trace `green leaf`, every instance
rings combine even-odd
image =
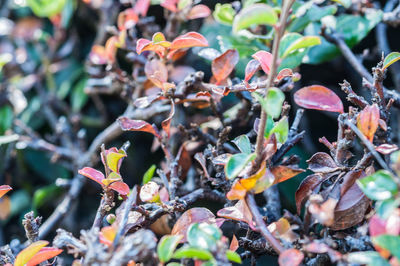
[[[252,147],[249,139],[247,135],[241,135],[237,137],[232,141],[235,143],[235,144],[239,149],[242,153],[250,154],[252,151]]]
[[[87,102],[88,100],[88,96],[85,92],[84,90],[87,82],[87,78],[84,78],[80,80],[73,89],[72,93],[71,94],[71,99],[72,111],[75,112],[79,112],[82,108]]]
[[[160,261],[164,263],[169,261],[171,259],[174,252],[177,246],[183,237],[182,235],[164,235],[160,240],[157,247],[157,253]]]
[[[238,15],[235,16],[233,23],[233,32],[236,33],[243,29],[249,28],[250,26],[257,25],[275,25],[278,21],[278,17],[275,11],[271,6],[264,4],[255,4],[245,8],[240,11]]]
[[[385,69],[397,61],[400,60],[400,53],[398,52],[393,52],[391,53],[385,57],[383,64],[383,69],[382,67],[383,71]]]
[[[191,247],[208,250],[214,250],[217,245],[217,241],[221,238],[222,234],[220,230],[216,226],[205,223],[193,223],[189,228],[187,232],[187,239]]]
[[[252,94],[254,98],[256,98],[258,102],[259,102],[266,113],[273,118],[277,118],[281,115],[282,105],[285,99],[285,97],[284,93],[280,90],[276,88],[270,88],[267,92],[266,99],[265,99],[260,95],[256,93]]]
[[[232,25],[236,13],[231,4],[228,3],[224,4],[217,3],[215,7],[215,9],[213,13],[213,16],[215,20],[222,24],[231,25]]]
[[[166,265],[168,266],[182,266],[182,264],[175,262],[171,262]]]
[[[284,52],[282,56],[282,58],[284,58],[295,51],[313,46],[321,44],[321,40],[319,37],[315,36],[305,36],[296,40],[289,45]]]
[[[388,266],[390,265],[385,259],[380,256],[378,252],[372,251],[366,251],[364,252],[357,252],[349,253],[347,256],[348,261],[352,263],[359,264],[364,264],[368,266]]]
[[[389,251],[394,256],[399,260],[400,260],[400,236],[388,235],[380,235],[372,238],[372,242],[380,247]]]
[[[34,14],[40,17],[46,17],[48,18],[53,16],[59,13],[63,10],[66,0],[27,0],[27,4],[32,10]]]
[[[33,208],[37,210],[38,209],[42,207],[45,203],[48,203],[55,202],[56,198],[61,194],[62,190],[61,188],[55,185],[50,185],[37,189],[35,192],[33,196]]]
[[[256,158],[256,154],[252,153],[253,154],[238,153],[240,154],[235,154],[230,157],[226,165],[225,166],[225,172],[226,176],[228,179],[232,179],[238,176],[242,170],[246,167],[248,163],[252,161]]]
[[[209,251],[191,247],[187,246],[185,246],[175,251],[174,255],[173,253],[173,258],[178,259],[188,258],[195,259],[204,260],[208,260],[213,259],[213,256]]]
[[[233,251],[229,250],[227,250],[226,255],[227,259],[235,263],[241,264],[242,262],[240,255]]]
[[[343,6],[343,7],[348,8],[351,6],[352,2],[351,0],[331,0],[338,3]]]
[[[153,164],[145,173],[143,177],[143,182],[141,183],[145,184],[149,182],[153,177],[156,169],[156,165]]]
[[[294,51],[286,56],[284,59],[283,56],[285,52],[292,44],[297,42],[301,40],[303,37],[301,34],[297,33],[288,33],[283,36],[281,42],[279,49],[279,57],[283,59],[279,67],[279,71],[280,70],[284,68],[294,68],[298,66],[302,63],[303,59],[307,53],[309,49],[303,49]]]
[[[357,180],[357,183],[362,191],[366,194],[366,196],[373,200],[386,200],[391,198],[397,194],[398,190],[397,186],[393,179],[392,175],[387,171],[383,170],[379,170],[373,174],[364,178]]]
[[[7,130],[12,127],[11,126],[13,121],[13,117],[14,117],[12,108],[8,105],[3,105],[5,106],[0,107],[0,133],[2,136],[5,132]]]
[[[394,199],[390,199],[382,201],[378,201],[375,208],[378,215],[383,219],[387,219],[392,213],[400,204],[400,198]]]
[[[285,116],[275,124],[275,126],[269,132],[267,136],[266,136],[267,138],[274,133],[275,133],[276,136],[278,141],[283,144],[284,143],[286,142],[288,136],[289,128],[288,118]]]
[[[295,12],[296,18],[292,21],[288,27],[288,32],[302,32],[306,27],[308,25],[313,22],[319,22],[322,18],[326,16],[335,14],[338,8],[334,5],[331,5],[320,7],[311,1],[308,2],[300,4],[299,8]]]

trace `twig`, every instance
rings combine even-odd
[[[38,230],[41,223],[42,217],[34,217],[34,212],[32,211],[24,215],[24,218],[22,222],[23,226],[24,226],[25,232],[29,242],[31,243],[35,242],[39,240],[39,236],[38,238],[39,233]]]
[[[253,195],[251,194],[247,194],[246,197],[246,202],[254,218],[260,232],[263,236],[278,254],[280,254],[285,250],[283,246],[280,243],[270,232],[265,224],[265,223],[259,211]]]

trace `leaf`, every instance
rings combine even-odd
[[[204,47],[208,46],[208,42],[200,33],[194,32],[189,32],[185,34],[177,37],[172,43],[170,49],[178,49],[194,47]]]
[[[35,254],[39,252],[42,248],[48,245],[49,243],[48,241],[40,240],[31,244],[20,252],[19,253],[16,258],[14,264],[14,266],[23,266],[29,262],[29,260],[33,258]]]
[[[237,51],[233,49],[230,49],[226,51],[221,55],[213,60],[211,66],[213,75],[217,81],[217,84],[220,84],[220,82],[224,81],[231,73],[235,67],[239,60],[239,55]]]
[[[152,178],[154,175],[156,169],[156,165],[153,164],[145,173],[143,177],[143,179],[142,183],[145,184],[149,182]]]
[[[185,242],[186,240],[187,231],[189,227],[192,223],[201,223],[205,222],[210,224],[215,223],[215,215],[209,210],[205,208],[197,207],[196,208],[192,208],[183,213],[181,217],[178,219],[173,228],[171,232],[172,235],[182,235],[184,236],[181,242]]]
[[[246,222],[250,227],[250,228],[255,229],[255,223],[253,222],[253,218],[251,212],[248,207],[245,201],[246,200],[239,200],[234,206],[228,207],[221,209],[217,212],[217,215],[224,218],[240,221]]]
[[[40,17],[45,17],[49,18],[54,16],[60,13],[63,9],[67,1],[68,0],[27,0],[26,4],[31,8],[34,14]]]
[[[115,238],[116,234],[117,233],[115,228],[113,227],[115,226],[106,226],[102,228],[99,234],[99,239],[100,243],[102,243],[108,246],[111,246]]]
[[[164,235],[160,240],[157,247],[157,254],[159,258],[160,261],[164,263],[169,261],[172,257],[175,250],[177,246],[183,237],[184,236],[178,235]]]
[[[237,239],[235,235],[233,235],[231,243],[229,249],[231,251],[235,251],[239,248],[239,244]]]
[[[209,251],[196,248],[194,248],[186,246],[187,247],[183,247],[175,251],[174,255],[173,253],[173,258],[176,259],[180,259],[187,258],[203,260],[208,260],[213,259],[213,256]]]
[[[391,174],[384,170],[379,170],[373,174],[364,178],[360,179],[356,181],[361,190],[364,192],[367,197],[373,200],[386,200],[391,198],[397,194],[398,190],[397,186]]]
[[[118,28],[121,32],[122,31],[133,28],[139,20],[139,18],[137,14],[133,8],[129,8],[119,13],[117,22]]]
[[[379,108],[377,104],[372,104],[374,105],[369,105],[367,106],[358,114],[357,119],[357,126],[358,128],[370,142],[372,142],[374,137],[374,135],[378,127],[378,122],[380,118]]]
[[[392,52],[386,56],[384,60],[382,70],[384,70],[388,68],[391,65],[399,60],[400,60],[400,53],[398,52]]]
[[[146,62],[144,71],[145,71],[146,76],[153,84],[159,88],[163,88],[163,84],[167,82],[168,78],[168,71],[165,65],[161,60],[154,59]]]
[[[215,9],[213,13],[213,16],[215,20],[222,24],[228,25],[232,25],[236,13],[231,4],[229,3],[224,4],[218,3],[215,5]]]
[[[128,194],[130,190],[128,185],[125,183],[121,181],[119,181],[111,183],[108,187],[119,193],[121,195],[126,195]]]
[[[171,109],[169,115],[166,119],[161,122],[161,125],[165,133],[166,133],[169,139],[170,136],[170,127],[172,119],[175,113],[175,105],[173,100],[171,98]]]
[[[395,144],[382,144],[376,147],[375,146],[376,151],[377,151],[382,154],[387,155],[388,155],[398,150],[399,149],[397,145]]]
[[[221,230],[215,225],[211,225],[206,223],[193,223],[189,228],[187,232],[187,240],[191,247],[207,250],[214,250],[217,246],[217,241],[221,238],[222,234]]]
[[[4,196],[8,191],[12,190],[12,187],[11,187],[7,185],[1,185],[0,188],[0,198]]]
[[[286,57],[290,54],[298,50],[307,48],[313,46],[321,44],[321,40],[319,37],[315,36],[304,36],[294,41],[286,48],[281,57],[281,58],[285,58]]]
[[[200,4],[198,5],[197,5],[192,8],[187,16],[187,19],[191,20],[193,19],[204,18],[208,17],[211,13],[211,11],[206,5]]]
[[[88,78],[81,78],[83,79],[79,80],[77,84],[75,85],[71,94],[71,107],[73,112],[79,112],[84,106],[87,102],[88,100],[88,96],[85,92],[85,88],[87,83]]]
[[[235,144],[239,149],[242,153],[250,154],[252,151],[252,147],[249,139],[247,135],[241,135],[237,137],[232,141],[235,143]]]
[[[178,12],[177,5],[178,1],[176,0],[163,0],[160,5],[165,8],[172,12]]]
[[[278,17],[275,11],[271,6],[264,4],[255,4],[242,9],[235,17],[233,23],[232,29],[234,33],[238,33],[240,30],[248,28],[254,25],[275,25],[278,21]]]
[[[140,190],[140,195],[139,193],[140,199],[144,202],[157,202],[160,200],[159,191],[159,185],[156,183],[152,181],[149,181],[149,182],[143,185]]]
[[[305,170],[299,168],[294,166],[291,166],[280,165],[273,167],[271,170],[272,174],[275,176],[275,180],[274,182],[275,184],[286,181],[287,180],[301,173],[305,172]]]
[[[78,173],[84,176],[89,178],[103,186],[103,184],[102,182],[105,178],[102,172],[99,171],[93,168],[89,167],[84,167],[84,168],[79,170]]]
[[[312,109],[332,112],[336,112],[343,113],[343,106],[342,102],[338,96],[334,92],[327,88],[323,86],[317,85],[313,85],[311,86],[305,87],[297,91],[294,95],[294,99],[297,104],[302,107],[308,109]]]
[[[136,14],[140,14],[143,17],[145,17],[149,8],[150,4],[151,4],[151,0],[138,0],[133,8]]]
[[[247,165],[248,163],[252,161],[256,158],[256,154],[250,154],[238,153],[240,154],[235,154],[231,156],[228,160],[227,164],[225,166],[225,172],[227,179],[232,179],[238,176],[241,172]]]
[[[288,118],[285,116],[281,118],[268,133],[268,137],[273,136],[271,135],[275,134],[278,141],[282,144],[286,142],[288,135],[289,131],[289,127]]]
[[[240,255],[235,252],[231,250],[227,250],[226,252],[226,256],[228,260],[233,262],[235,263],[242,264],[242,261]]]
[[[110,167],[108,168],[114,172],[120,173],[119,172],[120,165],[121,163],[121,159],[127,156],[125,152],[122,149],[121,152],[111,152],[106,155],[107,166]]]
[[[323,180],[321,175],[316,174],[315,174],[307,176],[305,179],[303,179],[296,192],[295,195],[296,206],[297,212],[300,215],[302,205],[303,205],[308,197],[312,193],[313,189],[319,185]]]
[[[141,120],[133,120],[126,117],[121,117],[117,119],[120,126],[123,131],[138,131],[147,132],[152,134],[158,138],[160,138],[161,137],[158,132],[157,128],[153,125],[151,125],[145,121]]]
[[[348,8],[351,6],[352,2],[351,0],[333,0],[333,1],[338,3],[343,6],[343,7]]]
[[[394,256],[399,260],[400,260],[400,248],[399,250],[400,244],[400,236],[390,235],[380,235],[372,238],[372,242],[380,247],[386,250],[390,251],[390,253]]]
[[[307,161],[308,165],[308,169],[309,169],[314,172],[319,173],[328,173],[336,171],[340,168],[338,166],[334,161],[331,156],[326,153],[322,152],[317,152]]]
[[[278,261],[280,266],[284,266],[288,265],[293,266],[299,266],[304,258],[304,254],[300,251],[296,249],[292,248],[293,249],[287,249],[280,254],[279,257]]]
[[[254,93],[254,94],[262,106],[265,112],[270,116],[275,119],[280,117],[279,116],[281,115],[282,105],[285,99],[285,95],[284,94],[280,89],[276,88],[272,88],[268,89],[265,99],[262,99],[258,94]]]
[[[260,68],[261,65],[259,61],[255,59],[252,59],[247,63],[245,71],[245,80],[247,83]]]
[[[376,265],[383,266],[390,266],[390,264],[385,259],[380,256],[378,252],[372,251],[366,251],[362,252],[353,252],[348,254],[347,256],[347,260],[352,263],[356,264],[360,264],[370,266],[378,266]]]
[[[268,52],[264,51],[259,51],[254,54],[251,56],[255,59],[260,63],[263,70],[265,74],[269,74],[271,65],[272,63],[272,54]]]
[[[226,195],[227,199],[232,200],[237,200],[244,199],[245,195],[246,197],[247,189],[241,184],[240,180],[235,180],[230,190]],[[254,182],[253,186],[255,185],[255,181],[256,180],[252,179]]]
[[[43,247],[40,251],[33,256],[26,265],[27,266],[31,266],[38,265],[43,262],[53,258],[59,255],[64,250],[52,247]]]

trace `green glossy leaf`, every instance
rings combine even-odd
[[[321,40],[319,37],[315,36],[305,36],[296,40],[289,45],[284,52],[283,51],[282,58],[288,57],[287,56],[295,51],[306,48],[321,44]]]
[[[286,142],[288,135],[289,131],[289,127],[288,118],[286,117],[284,117],[276,123],[275,122],[275,126],[271,129],[266,137],[268,138],[268,137],[274,133],[275,133],[276,136],[278,141],[283,144],[284,143]]]
[[[241,135],[237,137],[232,141],[235,143],[235,144],[239,149],[242,153],[250,154],[252,151],[252,147],[249,139],[247,135]]]
[[[232,179],[238,176],[242,170],[246,167],[248,163],[252,161],[256,158],[256,154],[252,153],[253,154],[238,153],[240,154],[235,154],[230,157],[226,165],[225,166],[225,172],[226,176],[228,179]]]
[[[308,49],[303,49],[294,51],[286,56],[284,59],[283,56],[286,50],[294,43],[301,40],[303,37],[301,34],[297,33],[286,33],[282,38],[281,43],[279,49],[279,57],[283,59],[279,67],[279,71],[280,70],[284,68],[294,68],[298,66],[302,63],[303,59],[307,53]]]
[[[384,170],[379,170],[373,174],[364,178],[357,180],[357,183],[362,191],[364,192],[366,196],[373,200],[387,200],[391,198],[397,194],[398,190],[397,185],[394,181],[392,175],[388,172]]]
[[[227,250],[226,254],[226,258],[227,257],[229,261],[231,261],[235,263],[241,264],[242,262],[240,255],[233,251],[229,250]]]
[[[276,88],[270,88],[267,93],[266,98],[264,98],[258,94],[256,93],[252,93],[253,97],[257,99],[258,103],[259,102],[266,113],[273,118],[277,118],[281,115],[282,105],[285,99],[285,97],[284,93],[280,90]]]
[[[173,258],[178,259],[188,258],[195,259],[204,260],[208,260],[213,259],[213,256],[209,251],[191,247],[187,246],[185,246],[175,251],[174,255],[173,253]]]
[[[400,236],[388,235],[380,235],[372,238],[372,242],[380,247],[389,251],[394,256],[399,260],[400,260]]]
[[[143,182],[141,183],[145,184],[149,182],[153,177],[156,169],[156,165],[153,164],[145,173],[143,177]]]
[[[348,261],[352,263],[361,264],[369,266],[388,266],[390,265],[385,259],[380,256],[378,252],[372,251],[367,251],[363,252],[356,252],[350,253],[347,255]]]
[[[215,250],[217,245],[217,241],[221,238],[222,234],[220,230],[216,226],[205,223],[193,223],[189,228],[187,232],[187,239],[191,247],[207,250]]]
[[[174,252],[176,248],[180,241],[183,237],[182,235],[164,235],[160,240],[157,247],[157,254],[159,258],[160,261],[164,263],[169,261],[171,259]]]
[[[385,57],[383,64],[382,70],[383,69],[385,69],[391,65],[399,60],[400,60],[400,53],[398,52],[393,52],[391,53]]]
[[[59,13],[63,10],[65,3],[66,5],[66,0],[27,0],[27,5],[31,8],[35,15],[39,16],[40,17],[46,17],[48,18],[53,16]]]
[[[215,20],[222,24],[231,25],[232,25],[236,13],[231,4],[228,3],[224,4],[217,3],[215,7],[215,9],[213,13],[213,16]]]
[[[275,25],[278,21],[278,17],[275,11],[271,6],[264,4],[255,4],[241,10],[235,17],[233,23],[233,32],[236,33],[241,30],[249,27],[255,25]]]

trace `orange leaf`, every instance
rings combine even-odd
[[[118,23],[117,21],[118,27],[118,29],[121,31],[134,27],[135,25],[139,20],[139,18],[133,8],[129,8],[119,13],[118,18]]]
[[[34,256],[37,253],[44,247],[50,243],[47,241],[39,240],[41,241],[37,241],[31,244],[26,248],[21,251],[17,256],[14,263],[14,266],[23,266],[29,262]]]
[[[116,231],[114,227],[112,226],[107,226],[102,228],[99,234],[99,238],[100,242],[110,247],[113,242],[116,235]]]
[[[334,92],[327,88],[323,86],[317,85],[313,85],[311,86],[305,87],[297,91],[294,95],[294,101],[300,106],[307,109],[312,109],[326,111],[343,113],[343,106],[342,102],[338,96]]]
[[[0,198],[5,195],[8,191],[12,190],[12,188],[10,186],[6,185],[1,185],[0,188]]]
[[[235,235],[234,234],[230,245],[229,250],[234,251],[236,251],[238,249],[239,245],[238,241]]]
[[[187,16],[187,19],[192,20],[192,19],[203,18],[208,17],[211,13],[211,11],[206,5],[200,4],[198,5],[197,5],[192,8]]]
[[[208,46],[208,42],[205,38],[205,37],[200,34],[196,32],[189,32],[185,34],[180,36],[179,36],[173,41],[171,46],[170,49],[178,49],[194,47],[204,47]]]
[[[122,130],[125,131],[139,131],[146,132],[150,133],[154,135],[158,138],[160,138],[160,136],[157,129],[154,125],[151,125],[145,121],[141,120],[133,120],[126,117],[121,117],[117,119],[119,120],[118,121]]]
[[[226,194],[227,199],[232,200],[237,200],[244,199],[244,198],[246,195],[247,190],[244,188],[240,182],[240,180],[235,180],[235,181],[232,186],[230,191]]]
[[[251,56],[255,59],[260,63],[263,70],[266,74],[269,74],[270,70],[270,67],[272,63],[272,54],[268,52],[264,51],[259,51],[254,54]]]
[[[300,173],[304,172],[305,170],[291,166],[279,165],[272,168],[271,171],[275,178],[274,184],[276,184],[287,180],[295,176]]]
[[[239,60],[239,55],[237,51],[233,49],[229,49],[221,55],[216,58],[212,61],[212,72],[214,76],[217,81],[217,84],[221,84],[219,83],[224,80],[228,77],[235,67]]]
[[[378,127],[378,122],[380,118],[379,108],[377,104],[373,104],[366,107],[358,114],[357,119],[357,126],[360,131],[364,134],[367,139],[371,142],[373,141],[374,135]]]
[[[58,256],[64,250],[52,247],[43,247],[40,251],[33,256],[26,265],[27,266],[32,266],[37,265],[56,256]]]

